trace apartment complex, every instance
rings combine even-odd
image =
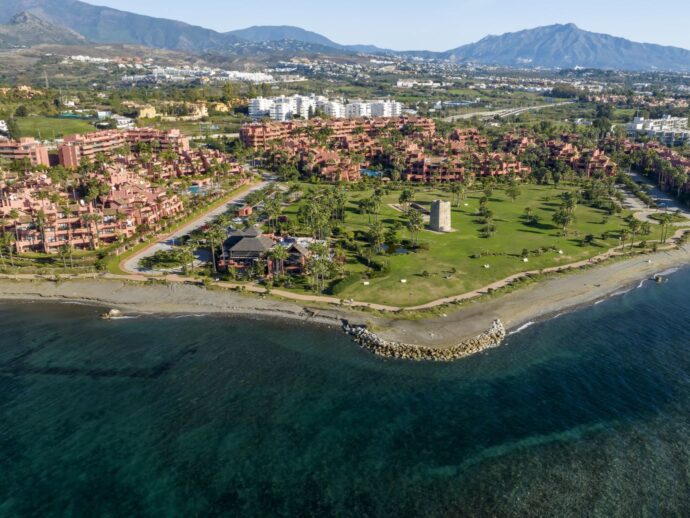
[[[578,175],[588,177],[597,175],[614,176],[618,167],[601,148],[589,148],[581,146],[576,135],[563,135],[560,139],[547,141],[527,134],[507,134],[497,138],[490,138],[476,129],[457,129],[447,137],[437,134],[433,119],[417,117],[372,118],[278,122],[245,125],[241,130],[241,138],[246,145],[262,152],[267,164],[275,170],[295,170],[305,177],[317,176],[326,181],[335,182],[354,182],[373,172],[389,171],[391,178],[423,183],[464,181],[471,177],[508,176],[525,177],[532,173],[530,150],[540,151],[548,166],[570,168]]]
[[[401,130],[406,126],[414,126],[427,137],[435,134],[435,124],[432,119],[413,117],[400,117],[396,118],[385,118],[328,120],[318,119],[309,121],[273,122],[246,124],[240,129],[240,138],[245,145],[254,149],[265,149],[273,142],[280,142],[301,131],[310,131],[314,133],[322,132],[332,138],[336,139],[349,137],[359,132],[370,133],[389,127]]]
[[[28,251],[54,253],[66,246],[72,249],[96,249],[102,246],[120,242],[143,230],[159,230],[166,219],[174,217],[184,210],[183,198],[178,195],[184,193],[187,185],[211,186],[222,177],[241,183],[247,182],[242,165],[221,151],[201,149],[164,153],[164,147],[154,146],[150,149],[140,146],[125,146],[134,137],[123,132],[99,132],[83,138],[67,137],[69,152],[78,147],[77,141],[84,145],[85,157],[93,156],[95,149],[106,150],[118,144],[122,146],[121,153],[115,154],[102,151],[106,159],[98,163],[95,168],[69,174],[67,179],[52,176],[37,168],[26,167],[21,173],[6,169],[0,176],[0,218],[4,223],[4,229],[15,238],[14,247],[19,253]],[[146,142],[160,136],[154,129],[137,133],[138,142]],[[164,142],[169,146],[176,145],[176,140],[172,138]]]
[[[290,97],[284,96],[272,98],[266,98],[260,97],[253,99],[249,102],[249,115],[255,120],[266,118],[276,121],[285,121],[298,118],[303,119],[311,118],[318,110],[331,118],[395,117],[401,117],[404,108],[401,103],[390,99],[366,101],[356,100],[347,103],[312,94],[308,96],[295,95]]]
[[[65,137],[64,142],[58,146],[58,155],[60,164],[68,168],[77,168],[82,159],[92,160],[99,154],[109,155],[117,150],[121,150],[127,145],[136,145],[142,143],[164,150],[169,149],[177,153],[189,152],[189,139],[181,134],[179,130],[171,130],[165,131],[149,128],[138,128],[124,131],[109,130]]]
[[[686,142],[690,140],[690,129],[688,129],[688,118],[684,117],[673,117],[668,115],[660,119],[647,119],[640,117],[635,117],[633,121],[626,126],[627,133],[630,137],[645,136],[658,140],[668,146],[682,145]]]
[[[50,164],[47,146],[44,145],[32,138],[28,137],[17,140],[0,139],[0,157],[9,160],[28,160],[32,166],[50,166]]]

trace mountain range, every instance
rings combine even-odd
[[[495,36],[488,36],[477,42],[444,52],[418,51],[400,52],[368,45],[341,45],[320,34],[292,26],[258,26],[223,33],[173,20],[151,17],[90,4],[77,0],[2,0],[3,7],[0,11],[0,47],[45,43],[78,44],[86,42],[131,44],[194,53],[246,53],[260,49],[264,53],[274,45],[283,53],[292,51],[296,54],[353,54],[358,53],[447,60],[456,62],[517,67],[571,68],[575,67],[632,70],[690,70],[690,51],[681,48],[634,42],[622,38],[582,30],[573,24],[559,24]]]
[[[87,42],[85,37],[71,30],[50,23],[28,12],[22,12],[12,17],[9,23],[4,25],[0,25],[0,48],[5,48],[31,46],[38,44],[81,45]]]

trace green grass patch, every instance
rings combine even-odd
[[[649,214],[649,218],[659,222],[661,222],[665,214],[669,217],[669,223],[678,223],[685,222],[690,223],[690,219],[689,219],[683,215],[669,212],[670,213],[665,213],[661,212],[657,213]]]
[[[32,137],[45,140],[52,140],[67,135],[88,133],[86,132],[96,131],[95,127],[85,120],[31,116],[17,119],[17,123],[22,137]]]
[[[546,186],[528,184],[521,187],[521,195],[514,202],[500,189],[495,189],[488,204],[493,216],[496,232],[491,238],[482,237],[482,225],[477,215],[482,192],[473,192],[451,212],[454,231],[445,235],[424,230],[419,238],[423,248],[415,253],[375,256],[372,261],[387,265],[384,275],[373,275],[366,287],[363,282],[343,282],[337,285],[339,297],[398,306],[414,306],[445,297],[472,291],[517,273],[569,264],[592,257],[620,244],[621,230],[629,227],[625,219],[630,212],[610,216],[604,211],[580,204],[576,209],[574,222],[565,237],[551,219],[561,202],[560,195],[575,188]],[[346,230],[350,232],[367,231],[370,218],[356,209],[358,200],[371,196],[372,191],[354,191],[350,193],[346,213]],[[404,215],[388,205],[398,202],[399,191],[392,191],[384,196],[379,219],[387,228],[397,222],[405,224]],[[419,188],[414,199],[425,205],[436,199],[451,200],[448,192],[431,188]],[[350,252],[346,269],[346,274],[354,274],[348,279],[357,279],[356,275],[366,274],[367,267]],[[541,220],[533,226],[526,223],[523,214],[527,207]],[[286,215],[292,219],[297,220],[298,203],[287,208]],[[658,229],[649,236],[637,236],[637,241],[658,239]],[[399,235],[403,240],[410,237],[404,229]],[[594,238],[590,245],[585,242],[588,234]],[[308,195],[299,203],[307,203]],[[525,263],[523,252],[528,254]]]

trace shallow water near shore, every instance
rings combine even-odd
[[[450,364],[413,363],[375,358],[336,330],[294,322],[218,317],[142,317],[126,320],[100,321],[100,309],[70,304],[0,303],[0,516],[110,515],[125,516],[398,516],[499,515],[612,516],[686,514],[690,495],[690,330],[688,326],[690,271],[685,268],[660,285],[651,282],[599,304],[531,325],[508,337],[502,347]]]

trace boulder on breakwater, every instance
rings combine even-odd
[[[402,359],[418,361],[427,361],[448,362],[469,356],[500,345],[505,338],[506,332],[504,325],[500,320],[495,320],[487,331],[474,338],[468,339],[448,348],[438,348],[385,340],[369,330],[364,326],[355,326],[345,322],[342,327],[346,333],[354,337],[355,341],[364,348],[381,357]]]
[[[116,309],[112,309],[100,315],[102,316],[100,317],[105,320],[120,318],[122,317],[122,313],[120,310]]]

